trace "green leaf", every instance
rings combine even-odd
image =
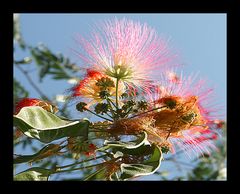
[[[123,162],[120,166],[120,180],[125,180],[139,176],[152,174],[157,171],[157,170],[160,166],[162,158],[162,154],[161,150],[158,146],[150,144],[147,139],[147,134],[148,133],[144,132],[140,134],[136,140],[127,142],[117,141],[109,141],[107,140],[104,142],[105,146],[99,150],[111,149],[114,154],[115,159],[117,157],[124,158],[126,159],[124,163]],[[129,158],[133,158],[132,163],[127,159]],[[116,176],[115,180],[119,178],[117,177]],[[114,176],[110,177],[114,179]],[[129,163],[126,162],[127,160]]]
[[[124,142],[120,141],[111,141],[105,140],[104,144],[107,145],[99,149],[100,150],[112,149],[112,153],[113,152],[116,154],[118,151],[124,153],[122,154],[139,155],[143,155],[143,153],[147,154],[150,150],[149,147],[151,147],[150,144],[147,139],[147,134],[145,131],[137,136],[137,139],[133,141]]]
[[[79,121],[73,121],[75,122],[60,119],[59,117],[54,114],[47,111],[40,107],[36,106],[26,107],[22,108],[20,112],[16,115],[14,115],[14,122],[15,126],[18,126],[25,135],[32,138],[35,138],[44,143],[48,143],[55,140],[65,137],[69,137],[82,136],[87,140],[88,133],[88,129],[90,122],[86,119]]]
[[[25,57],[25,58],[21,60],[15,61],[13,62],[17,65],[22,65],[29,64],[33,61],[32,60],[30,57]]]
[[[69,79],[70,77],[65,74],[61,73],[58,74],[53,77],[53,79],[57,80],[64,79]]]
[[[100,180],[106,180],[107,176],[106,178],[106,166],[103,167],[92,173],[86,177],[85,176],[84,181]]]
[[[37,167],[32,167],[34,168],[31,168],[25,171],[21,172],[14,176],[14,180],[17,181],[47,181],[49,177],[52,172],[51,170],[47,169],[45,169]]]
[[[73,76],[71,75],[77,71],[73,68],[76,68],[74,64],[71,64],[69,59],[64,57],[62,54],[55,54],[44,45],[38,45],[40,46],[30,48],[31,54],[34,59],[39,70],[39,72],[40,82],[47,75],[51,74],[55,76],[52,78],[57,80],[62,79],[69,79]]]
[[[125,180],[139,176],[152,174],[156,171],[157,171],[160,166],[162,158],[162,153],[159,147],[155,145],[152,145],[151,148],[151,152],[152,152],[149,159],[146,160],[138,163],[130,164],[123,163],[120,167],[121,171],[122,175],[121,173],[120,179]],[[149,146],[148,145],[144,145],[142,146],[147,146],[149,149]]]
[[[14,160],[14,164],[16,164],[28,162],[33,162],[44,159],[45,158],[55,154],[63,148],[60,145],[56,144],[50,144],[48,145],[47,145],[41,149],[41,150],[36,153],[32,155],[23,155],[17,156]]]
[[[147,134],[148,133],[144,132],[142,133],[141,133],[137,139],[133,141],[126,142],[118,141],[111,141],[105,140],[104,143],[105,146],[98,150],[105,150],[111,148],[117,148],[130,149],[135,149],[141,146],[141,145],[148,144],[150,143],[147,140]],[[120,149],[116,149],[118,150]]]
[[[100,168],[84,178],[84,181],[91,181],[102,180],[100,181],[106,180],[110,180],[112,181],[119,180],[117,173],[109,174],[108,169],[106,166],[104,166]]]

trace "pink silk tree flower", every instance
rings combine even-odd
[[[170,53],[168,46],[168,42],[158,36],[155,30],[150,27],[146,24],[142,24],[124,18],[119,20],[115,18],[114,20],[108,20],[100,23],[92,33],[89,39],[86,39],[79,35],[77,39],[82,52],[77,52],[77,54],[85,63],[85,65],[116,79],[123,80],[126,85],[146,90],[148,89],[149,81],[154,80],[154,75],[158,75],[159,71],[170,65],[174,65],[173,62],[177,55]]]
[[[170,82],[179,83],[180,83],[180,78],[175,72],[171,71],[167,71],[166,74]]]
[[[173,81],[169,81],[169,73],[161,77],[160,84],[156,86],[155,90],[148,98],[152,105],[151,109],[159,107],[159,110],[150,114],[155,120],[155,127],[151,133],[156,135],[162,140],[167,140],[174,146],[186,151],[192,151],[197,155],[200,153],[210,153],[208,149],[216,149],[212,141],[218,139],[218,133],[212,123],[222,115],[218,114],[220,108],[213,104],[213,89],[206,86],[206,81],[203,80],[195,81],[196,77],[192,75],[187,77],[178,76],[177,82]],[[172,75],[176,75],[174,72]]]

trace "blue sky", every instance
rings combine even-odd
[[[144,22],[156,29],[159,34],[167,38],[171,38],[171,46],[179,52],[181,59],[180,63],[184,65],[184,71],[187,74],[193,72],[199,72],[199,76],[207,79],[210,85],[214,86],[218,101],[220,103],[225,107],[226,101],[226,14],[21,14],[21,27],[22,33],[26,42],[31,45],[36,45],[41,42],[47,45],[52,51],[62,53],[67,57],[71,58],[75,62],[79,63],[78,58],[72,53],[71,48],[77,49],[77,45],[74,38],[77,33],[86,34],[90,31],[93,24],[101,20],[115,17],[120,18],[124,17],[145,23]],[[48,78],[46,81],[42,83],[40,87],[47,91],[50,96],[61,92],[70,86],[64,81],[50,83]],[[23,83],[28,84],[17,70],[13,72]],[[21,52],[16,52],[16,58],[24,57]],[[32,97],[36,97],[39,95],[32,90]]]
[[[115,17],[119,18],[123,17],[144,23],[156,29],[159,34],[167,38],[171,38],[171,45],[180,52],[181,62],[184,66],[183,72],[188,74],[194,72],[199,72],[199,76],[207,79],[209,84],[215,88],[217,103],[221,104],[226,110],[226,18],[226,14],[20,14],[21,30],[26,43],[34,46],[41,42],[45,44],[54,52],[59,52],[70,58],[74,62],[79,63],[77,57],[71,52],[71,48],[78,49],[74,37],[76,33],[87,34],[91,31],[91,26],[98,21]],[[40,84],[40,88],[44,91],[51,97],[57,94],[62,94],[68,88],[72,86],[65,81],[52,81],[49,77]],[[35,92],[21,73],[16,69],[14,69],[14,75],[30,92],[30,97],[39,97],[39,95]],[[17,49],[15,52],[15,58],[20,59],[27,56],[26,54]],[[36,82],[38,82],[37,76],[37,72],[33,71],[31,75]]]

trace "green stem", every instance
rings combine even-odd
[[[100,163],[93,165],[82,167],[77,168],[73,169],[64,170],[60,171],[57,171],[50,174],[53,174],[66,172],[71,172],[76,170],[80,170],[90,168],[97,167],[95,166],[101,165],[107,162],[102,162],[104,163]]]
[[[91,127],[95,128],[93,127],[103,126],[107,126],[114,125],[109,123],[103,124],[105,123],[100,124],[96,123],[95,124],[93,123],[90,127],[91,129]]]
[[[117,108],[113,101],[109,98],[106,100],[110,100],[109,101],[115,108]]]
[[[118,105],[118,88],[119,82],[119,78],[117,78],[116,85],[116,107],[118,111],[119,106]]]
[[[167,107],[168,106],[163,106],[161,107],[155,108],[145,112],[135,115],[134,114],[131,118],[130,116],[130,120],[132,118],[134,118],[141,115],[154,111],[160,109]]]
[[[113,119],[113,116],[107,113],[104,113],[107,115],[111,118]]]
[[[111,122],[113,122],[113,120],[106,118],[97,114],[90,110],[86,108],[84,108],[84,109],[93,114],[96,116],[97,116],[103,119],[107,120]]]
[[[106,154],[107,156],[112,158],[114,156],[112,154],[104,150],[98,150],[98,151]],[[104,147],[104,146],[103,145],[103,147]],[[102,147],[101,146],[101,148],[102,148]]]
[[[110,113],[111,111],[112,117],[111,118],[115,119],[115,113],[113,112],[115,112],[111,104],[111,100],[108,98],[106,99],[108,104],[109,104],[110,108]],[[115,106],[115,105],[114,104],[114,106]]]
[[[130,112],[133,108],[132,106],[125,114],[126,114],[125,117],[127,117]]]
[[[101,167],[100,169],[96,171],[84,178],[84,181],[87,181],[88,180],[97,174],[102,171],[107,167],[105,165],[102,169]]]
[[[104,155],[102,155],[95,158],[90,158],[92,159],[85,160],[71,164],[63,166],[57,167],[59,169],[67,168],[73,166],[87,162],[92,160],[96,160],[100,158],[102,158],[108,155],[106,154]]]

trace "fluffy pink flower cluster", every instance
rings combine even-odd
[[[197,78],[191,75],[187,77],[178,74],[172,70],[172,66],[177,66],[177,55],[172,52],[166,40],[158,36],[157,32],[146,24],[141,23],[125,19],[120,19],[109,20],[99,24],[89,37],[85,38],[79,35],[77,39],[82,50],[76,54],[82,59],[85,69],[88,69],[86,76],[78,85],[73,88],[73,97],[77,96],[102,100],[96,97],[98,90],[95,85],[90,85],[96,83],[96,77],[106,77],[113,80],[114,84],[121,85],[121,92],[113,93],[119,97],[126,91],[132,90],[136,94],[142,92],[140,97],[136,95],[136,98],[145,98],[150,105],[149,110],[163,106],[167,107],[147,115],[155,120],[164,118],[164,122],[155,122],[152,128],[151,135],[155,134],[154,140],[160,138],[159,142],[162,142],[163,137],[171,143],[173,148],[177,146],[184,150],[189,150],[199,153],[208,152],[208,148],[215,148],[212,141],[217,139],[218,135],[216,131],[217,125],[213,125],[216,121],[219,115],[216,114],[219,110],[211,104],[213,89],[207,87],[205,80],[196,80]],[[94,71],[94,75],[90,73]]]

